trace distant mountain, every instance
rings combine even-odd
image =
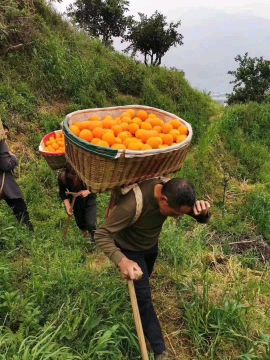
[[[199,9],[195,12],[191,11],[183,13],[177,9],[171,14],[167,14],[169,19],[173,18],[182,20],[181,32],[184,36],[184,46],[171,49],[163,59],[163,65],[170,67],[175,67],[183,70],[191,84],[201,90],[209,91],[220,94],[230,92],[233,87],[228,83],[234,78],[226,73],[229,71],[235,69],[236,65],[234,59],[236,55],[248,52],[250,56],[261,56],[270,59],[270,20],[249,15],[230,14],[220,11],[208,9]]]

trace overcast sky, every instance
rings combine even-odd
[[[184,36],[184,46],[173,48],[166,54],[162,61],[162,66],[175,67],[184,71],[188,80],[198,89],[220,94],[231,92],[232,88],[230,84],[232,78],[227,74],[228,70],[233,70],[237,66],[234,59],[237,54],[248,52],[251,57],[260,56],[270,59],[270,0],[151,0],[130,0],[129,10],[133,16],[140,12],[150,15],[157,9],[167,17],[168,21],[181,20],[181,32]],[[72,0],[64,0],[60,3],[54,3],[59,12],[64,12]],[[121,44],[120,39],[115,39],[114,46],[119,51],[125,48],[127,44]]]
[[[171,14],[173,10],[177,10],[176,16],[181,16],[181,12],[187,11],[191,9],[205,8],[218,9],[225,11],[229,13],[246,13],[248,12],[253,15],[263,17],[270,19],[270,0],[200,0],[155,0],[151,1],[147,0],[130,0],[130,6],[129,6],[131,14],[137,14],[137,12],[141,12],[151,15],[155,10],[159,10],[165,14]],[[63,2],[59,4],[57,2],[56,6],[61,12],[65,11],[67,5],[71,3],[71,0],[63,0]]]

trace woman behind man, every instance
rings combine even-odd
[[[14,168],[18,165],[18,161],[15,155],[10,152],[7,144],[4,139],[5,136],[2,136],[2,140],[0,142],[0,199],[4,199],[8,205],[12,210],[15,216],[19,222],[27,226],[29,230],[33,231],[33,226],[30,220],[28,210],[20,188],[17,183],[14,177]],[[6,136],[9,130],[7,126],[4,125],[1,128],[2,133],[5,132]]]
[[[97,215],[96,204],[96,195],[91,193],[86,186],[81,180],[69,163],[66,168],[59,173],[58,179],[59,191],[59,195],[65,206],[67,214],[70,216],[74,215],[77,225],[82,232],[86,236],[90,235],[92,241],[94,242],[94,235],[96,228],[96,219]],[[72,202],[72,196],[69,192],[79,193],[75,200],[73,208],[71,204]]]

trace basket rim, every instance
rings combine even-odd
[[[63,129],[68,139],[78,146],[87,151],[89,151],[101,156],[106,157],[113,159],[123,156],[126,157],[143,157],[155,155],[162,153],[170,152],[178,150],[190,143],[193,135],[193,131],[191,125],[186,121],[178,116],[174,114],[158,108],[142,105],[125,105],[123,106],[119,106],[87,109],[78,110],[71,113],[67,114],[63,123]],[[163,149],[154,149],[146,151],[124,150],[116,150],[104,148],[87,142],[82,139],[80,139],[71,132],[69,126],[69,121],[73,116],[78,114],[85,113],[100,111],[116,110],[127,109],[131,109],[137,109],[154,110],[162,114],[169,116],[178,120],[184,124],[188,128],[189,132],[188,136],[184,141],[179,144]]]
[[[58,129],[60,130],[55,130],[45,135],[42,139],[39,145],[39,147],[38,149],[41,154],[46,157],[56,157],[65,156],[65,153],[53,153],[45,151],[44,152],[45,143],[44,143],[46,139],[52,135],[59,133],[62,133],[62,129]]]

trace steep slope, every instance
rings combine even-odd
[[[64,115],[72,110],[87,107],[137,103],[156,106],[178,114],[192,123],[196,134],[193,148],[180,175],[194,180],[199,196],[211,195],[214,199],[212,223],[208,226],[197,225],[192,219],[183,219],[180,226],[172,219],[168,220],[161,238],[160,261],[154,279],[154,297],[172,359],[269,359],[269,308],[270,274],[267,262],[270,257],[266,243],[269,239],[269,130],[270,112],[269,105],[250,104],[222,110],[205,95],[191,88],[181,73],[159,69],[147,68],[109,49],[70,28],[41,1],[29,1],[19,13],[17,1],[6,1],[2,19],[14,37],[6,39],[4,55],[0,58],[0,115],[11,127],[11,147],[19,159],[18,180],[24,192],[35,228],[34,234],[19,226],[2,201],[0,207],[0,348],[3,359],[101,360],[135,360],[140,358],[126,286],[116,271],[98,251],[90,248],[75,226],[71,226],[67,241],[62,240],[66,222],[66,215],[57,196],[56,175],[38,155],[36,149],[41,137],[45,132],[59,127]],[[108,193],[99,197],[99,223],[102,222],[108,200]],[[24,44],[19,50],[6,50],[11,46],[15,46],[18,40]],[[20,27],[24,17],[31,23],[31,27]]]

